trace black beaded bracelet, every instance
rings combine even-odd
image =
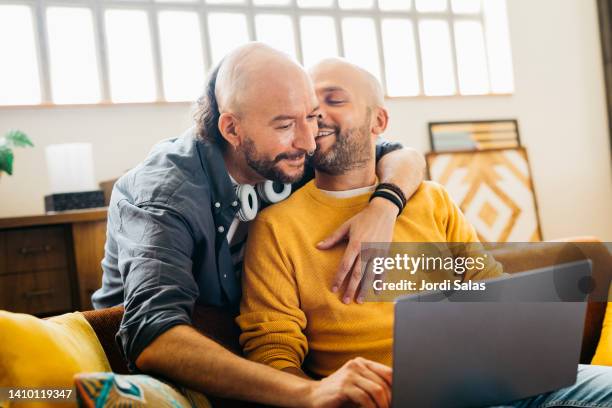
[[[386,189],[391,191],[395,193],[400,199],[402,202],[402,208],[406,206],[407,200],[401,188],[395,184],[391,183],[380,183],[376,188],[376,190],[382,189]]]
[[[400,198],[395,194],[393,192],[382,189],[381,190],[377,190],[370,196],[369,201],[370,201],[375,198],[378,197],[384,198],[390,201],[397,206],[399,210],[398,215],[402,213],[404,207]]]

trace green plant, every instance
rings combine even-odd
[[[4,137],[0,137],[0,174],[5,171],[8,175],[12,175],[13,169],[13,163],[14,159],[13,148],[20,147],[33,147],[34,145],[25,133],[17,130],[13,130],[8,132]]]

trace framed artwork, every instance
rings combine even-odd
[[[459,206],[469,221],[475,228],[481,241],[486,242],[533,242],[542,240],[536,201],[526,149],[518,148],[475,151],[441,152],[427,153],[426,158],[430,179],[444,185],[453,199]]]
[[[456,151],[479,150],[484,150],[520,147],[520,140],[517,120],[512,119],[507,120],[479,121],[451,122],[435,122],[429,123],[429,132],[432,151],[437,152]]]

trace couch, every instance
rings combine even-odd
[[[600,287],[609,288],[610,278],[611,254],[605,245],[590,237],[582,237],[558,242],[518,244],[511,247],[492,245],[490,250],[494,257],[504,265],[505,272],[514,273],[546,266],[588,258],[593,262],[593,275]],[[122,306],[107,309],[82,312],[98,337],[114,372],[121,373],[128,373],[127,367],[121,355],[115,338],[123,313]],[[241,349],[238,342],[239,330],[234,321],[235,314],[227,311],[209,307],[197,307],[193,317],[195,327],[205,335],[215,340],[233,352],[240,355]],[[606,302],[589,301],[585,320],[580,363],[589,364],[595,352],[599,340],[606,307]],[[242,407],[257,406],[242,402],[211,398],[214,407]]]

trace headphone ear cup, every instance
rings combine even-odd
[[[270,180],[266,180],[265,182],[257,184],[257,191],[262,199],[263,200],[268,203],[276,203],[281,201],[287,198],[291,193],[292,189],[292,185],[287,183],[285,184],[274,182]]]
[[[236,194],[240,203],[240,208],[237,214],[241,221],[246,222],[253,220],[256,216],[259,208],[259,203],[255,188],[250,185],[246,184],[244,185],[239,185],[235,187]]]

